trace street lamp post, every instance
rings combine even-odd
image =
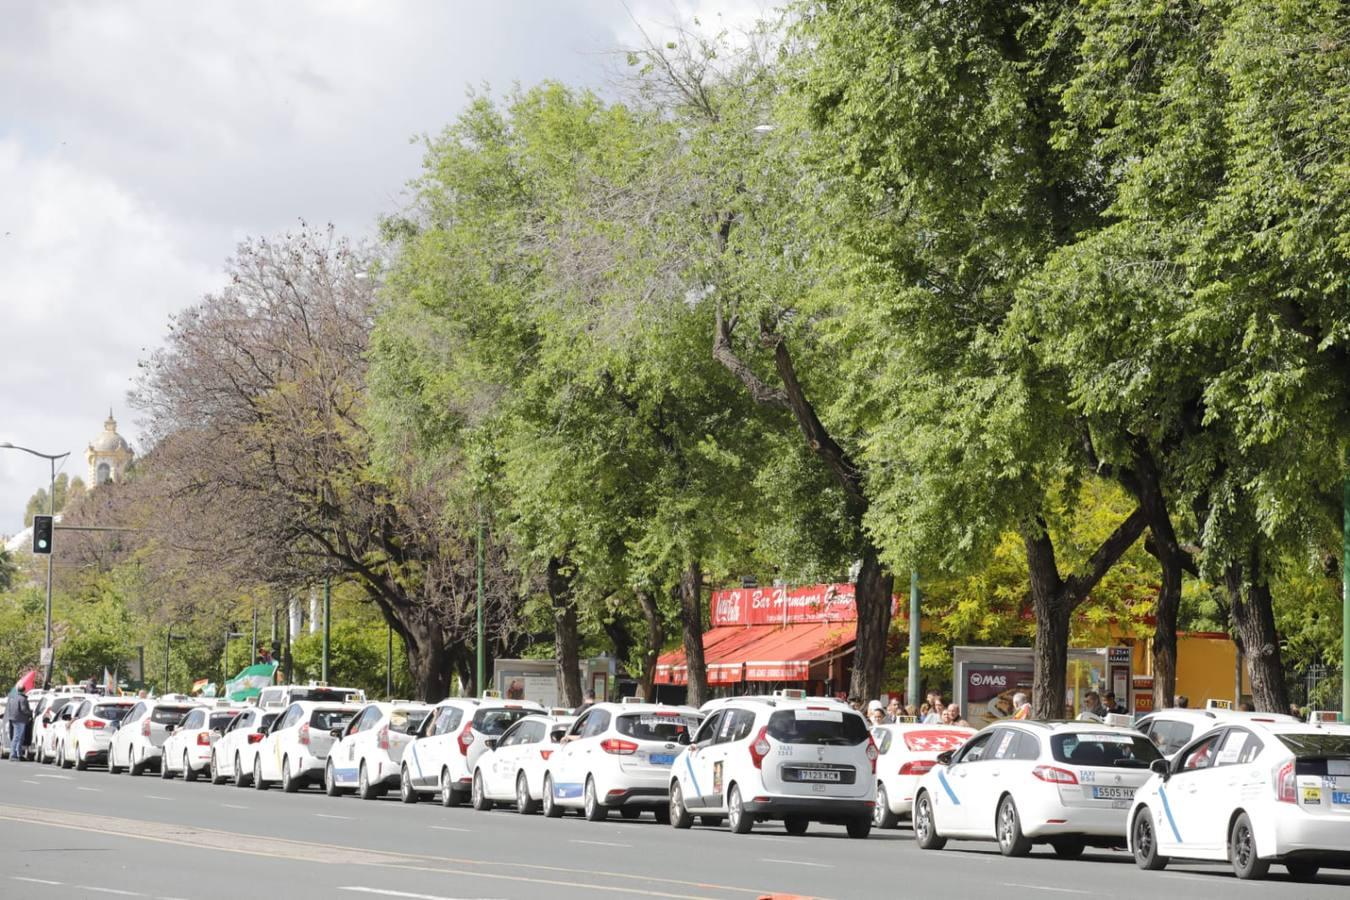
[[[53,538],[53,545],[47,555],[47,573],[44,642],[44,655],[46,659],[44,670],[44,686],[50,685],[54,659],[52,648],[53,633],[52,620],[52,560],[55,542]],[[20,450],[48,460],[50,464],[49,499],[49,515],[54,516],[54,492],[55,464],[58,459],[63,459],[69,456],[69,452],[58,454],[47,454],[5,442],[0,444],[0,448]]]

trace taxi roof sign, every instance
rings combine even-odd
[[[1233,702],[1230,700],[1216,699],[1207,699],[1205,709],[1216,710],[1233,710]]]
[[[774,691],[772,695],[774,698],[791,699],[804,699],[808,696],[806,690],[802,689],[780,689]]]
[[[501,699],[501,692],[498,690],[484,690],[481,695],[481,699]]]
[[[644,704],[648,702],[645,698],[636,696],[622,697],[620,703],[623,705],[640,704]]]
[[[1339,713],[1335,710],[1311,710],[1307,719],[1311,723],[1335,723],[1341,721]]]

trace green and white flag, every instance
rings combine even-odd
[[[278,665],[271,663],[251,665],[241,670],[235,679],[227,680],[225,694],[230,701],[238,701],[247,700],[258,696],[262,688],[272,684]]]

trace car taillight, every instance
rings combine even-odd
[[[255,744],[261,742],[265,734],[258,732],[248,734],[247,738],[248,744]]]
[[[553,751],[550,749],[542,749],[539,751],[543,760],[549,760]]]
[[[82,724],[86,729],[97,730],[103,729],[107,723],[101,720],[91,719],[87,719],[82,722]]]
[[[385,724],[377,733],[377,744],[379,749],[387,751],[390,745],[389,740],[389,728]]]
[[[872,773],[875,774],[879,752],[874,740],[869,737],[868,744],[866,750],[866,754],[871,766]]]
[[[466,724],[458,736],[457,741],[458,746],[462,755],[467,756],[470,746],[474,740],[474,736],[472,730],[472,722]]]
[[[1296,782],[1294,761],[1290,760],[1282,765],[1277,771],[1275,782],[1277,802],[1296,803]]]
[[[898,775],[908,775],[917,776],[925,774],[933,769],[936,763],[931,760],[915,760],[904,763],[899,770]]]
[[[147,718],[143,723],[141,731],[143,737],[150,737],[151,731],[151,721]]]
[[[762,764],[765,757],[769,754],[771,747],[767,734],[767,726],[760,729],[760,731],[753,742],[748,747],[753,765],[758,769],[762,768]]]
[[[600,747],[607,753],[619,755],[632,755],[636,753],[638,749],[638,745],[634,742],[611,738],[601,742]]]
[[[210,746],[210,736],[209,732],[199,732],[197,736],[196,742],[198,746]]]
[[[1035,767],[1032,772],[1033,776],[1042,781],[1059,784],[1078,784],[1078,780],[1075,774],[1068,770],[1053,766],[1041,765]]]
[[[309,723],[303,723],[298,732],[298,740],[301,745],[309,746],[310,742],[310,727]]]

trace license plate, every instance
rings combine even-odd
[[[649,758],[652,765],[661,766],[668,766],[672,765],[675,757],[671,754],[651,754]]]
[[[1134,788],[1103,786],[1094,786],[1092,794],[1094,799],[1128,800],[1132,800],[1134,795]]]
[[[1332,791],[1332,803],[1338,805],[1350,804],[1350,791]]]
[[[840,772],[835,770],[819,769],[798,769],[798,776],[801,781],[836,782],[840,781]]]

